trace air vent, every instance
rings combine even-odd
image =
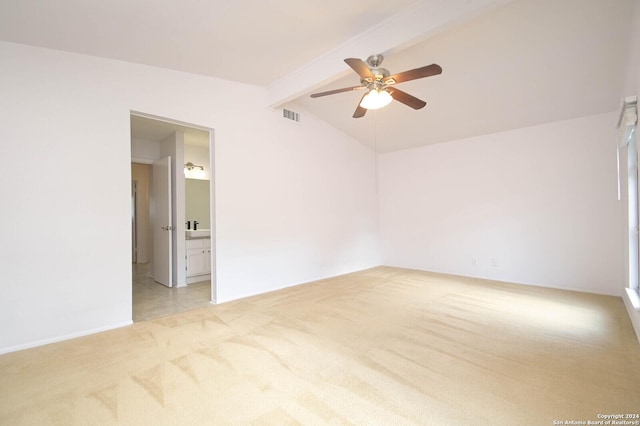
[[[294,112],[286,109],[283,109],[283,117],[285,118],[296,122],[300,122],[300,117],[299,113]]]

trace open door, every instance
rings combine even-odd
[[[153,240],[153,276],[154,280],[168,287],[172,287],[172,231],[173,227],[172,220],[171,193],[171,157],[165,157],[153,163],[152,170],[152,177],[153,221],[152,226],[153,230],[152,234]]]

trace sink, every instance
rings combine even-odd
[[[211,234],[210,229],[199,229],[197,230],[186,230],[186,237],[192,237],[190,238],[199,237],[210,237]]]

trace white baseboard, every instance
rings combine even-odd
[[[188,277],[186,279],[186,283],[187,285],[192,284],[198,282],[207,281],[211,280],[211,274],[206,274],[208,275],[200,275]]]
[[[637,290],[632,289],[630,288],[626,288],[626,297],[628,297],[631,304],[635,311],[640,311],[640,296]]]
[[[627,288],[622,297],[629,316],[639,342],[640,342],[640,298],[637,291]]]
[[[127,321],[125,322],[111,325],[69,334],[53,338],[40,340],[21,345],[5,348],[0,348],[0,355],[3,354],[28,349],[53,343],[55,343],[101,332],[132,325],[134,321]]]

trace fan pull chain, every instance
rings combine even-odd
[[[374,162],[375,182],[375,186],[376,196],[379,192],[379,163],[377,147],[377,126],[378,122],[377,117],[377,110],[374,110],[373,118],[374,122]]]

